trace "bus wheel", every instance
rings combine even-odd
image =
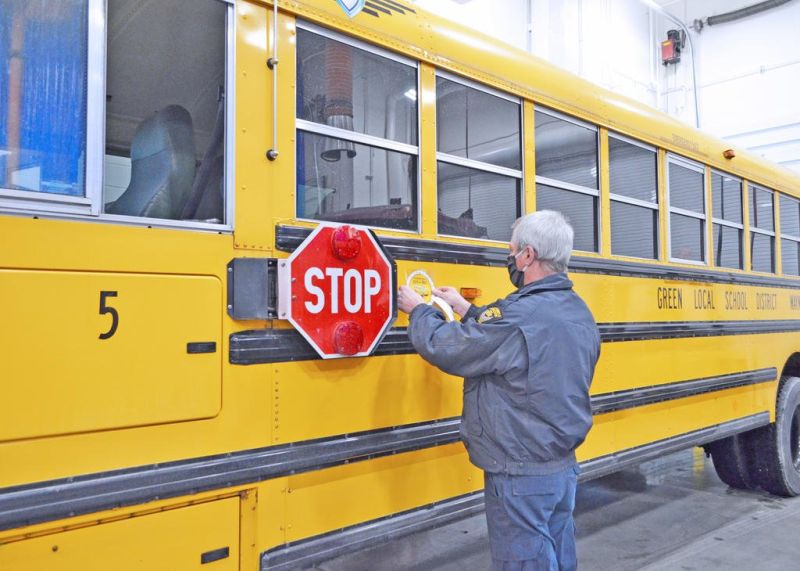
[[[723,482],[733,488],[747,490],[756,488],[750,475],[752,458],[748,450],[746,439],[750,434],[738,434],[705,445],[706,452],[711,455],[716,473]]]
[[[753,443],[755,462],[753,477],[756,483],[766,491],[779,496],[792,497],[800,494],[800,378],[787,376],[781,379],[776,411],[776,422],[754,432]]]

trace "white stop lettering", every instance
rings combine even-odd
[[[350,268],[346,271],[342,268],[325,268],[324,272],[320,267],[311,267],[304,274],[304,287],[309,294],[314,297],[314,301],[306,301],[305,306],[308,312],[314,314],[319,314],[328,307],[331,314],[338,314],[340,310],[339,303],[339,292],[341,287],[344,309],[348,314],[363,313],[372,313],[373,298],[380,293],[382,283],[380,274],[376,270],[366,269],[362,271]]]

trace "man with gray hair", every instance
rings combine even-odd
[[[402,286],[398,294],[398,308],[410,314],[409,337],[421,357],[450,374],[464,377],[464,397],[461,434],[472,463],[484,470],[486,515],[494,570],[571,570],[577,568],[573,516],[578,469],[574,450],[583,442],[592,424],[589,389],[600,350],[599,332],[589,309],[574,291],[566,272],[573,241],[573,229],[559,212],[539,211],[517,219],[513,227],[508,264],[509,277],[517,290],[506,297],[480,309],[470,304],[452,287],[438,288],[434,293],[448,302],[463,319],[449,322],[410,288]]]

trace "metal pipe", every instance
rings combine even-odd
[[[792,0],[768,0],[762,2],[718,15],[710,16],[703,20],[706,25],[711,26],[735,21],[784,5]]]
[[[273,55],[269,59],[267,63],[268,67],[272,70],[273,74],[273,145],[266,155],[269,160],[273,161],[277,159],[279,155],[278,148],[278,65],[279,61],[278,56],[278,0],[273,0],[273,18],[272,49]]]

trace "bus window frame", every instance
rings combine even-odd
[[[613,231],[613,221],[611,218],[611,203],[615,201],[635,206],[649,208],[657,213],[656,220],[655,242],[656,256],[646,258],[637,256],[618,254],[614,254],[612,249],[610,255],[613,257],[641,260],[651,262],[658,262],[661,258],[661,234],[660,221],[661,203],[658,201],[659,197],[658,187],[659,183],[659,170],[658,165],[659,159],[657,147],[615,132],[608,130],[608,139],[613,138],[619,141],[636,146],[654,153],[655,162],[656,198],[656,202],[649,202],[619,194],[613,193],[610,184],[611,161],[610,152],[610,142],[609,145],[609,156],[607,168],[609,175],[609,228]],[[610,247],[613,248],[613,239]]]
[[[706,194],[707,193],[706,168],[704,164],[667,151],[665,160],[666,210],[667,250],[669,262],[686,264],[698,266],[709,266],[709,242],[707,238],[709,211]],[[671,194],[669,166],[673,163],[681,167],[700,173],[703,181],[702,194],[704,211],[703,215],[671,205]],[[672,255],[671,224],[671,217],[672,213],[703,221],[701,236],[703,240],[703,261],[683,259]]]
[[[101,212],[104,159],[103,153],[105,117],[94,110],[101,108],[105,111],[105,36],[107,24],[105,0],[87,0],[86,71],[86,136],[84,140],[84,167],[83,196],[62,195],[40,191],[27,191],[0,187],[0,211],[43,213],[97,217]]]
[[[779,192],[760,184],[748,180],[748,190],[747,197],[750,202],[748,206],[750,212],[748,220],[748,227],[751,234],[748,241],[750,249],[750,262],[748,271],[766,275],[778,275],[777,269],[778,259],[778,242],[781,238],[776,231],[779,222],[776,216],[776,212],[779,207],[776,203],[780,194]],[[752,253],[753,245],[752,234],[759,234],[772,237],[772,270],[768,272],[754,269],[753,264]],[[773,230],[768,230],[760,228],[754,225],[751,220],[754,215],[752,207],[755,200],[755,191],[760,191],[770,193],[772,197],[772,220]]]
[[[544,185],[595,197],[597,201],[595,217],[596,223],[596,234],[595,238],[597,245],[597,251],[573,249],[573,251],[593,255],[602,255],[603,249],[603,219],[602,212],[603,208],[601,190],[603,168],[601,152],[600,126],[563,113],[548,107],[535,104],[533,111],[537,111],[587,129],[594,131],[596,141],[597,189],[574,184],[543,176],[536,173],[535,180],[536,186],[540,183]],[[536,137],[534,128],[533,141],[534,151],[536,148]],[[537,211],[538,209],[538,192],[537,195]]]
[[[521,169],[517,170],[463,157],[461,157],[438,151],[438,128],[434,136],[434,144],[435,158],[437,165],[437,181],[435,199],[436,208],[438,213],[439,192],[438,185],[438,165],[440,161],[452,165],[515,179],[519,181],[517,218],[525,214],[526,210],[525,197],[525,155],[524,102],[523,98],[512,95],[475,81],[437,68],[434,80],[439,77],[519,105],[519,115],[520,159]],[[437,216],[437,237],[493,243],[507,245],[507,241],[484,238],[478,238],[440,233]],[[438,126],[438,116],[435,122]],[[438,105],[438,92],[436,101]]]
[[[108,13],[105,0],[88,0],[87,51],[87,116],[85,197],[73,197],[30,191],[14,191],[0,188],[0,213],[23,214],[46,214],[48,218],[93,221],[147,227],[204,230],[229,233],[233,231],[235,207],[234,185],[235,139],[235,112],[236,90],[235,76],[236,54],[236,27],[235,0],[211,0],[226,5],[225,38],[225,95],[226,99],[224,155],[225,159],[225,223],[212,223],[103,213],[105,153],[106,82]]]
[[[411,235],[422,235],[422,174],[421,164],[422,158],[421,145],[422,114],[420,101],[421,85],[421,67],[420,62],[352,37],[298,18],[295,23],[295,28],[304,30],[411,67],[416,70],[416,93],[417,147],[409,144],[337,128],[298,118],[296,108],[294,115],[294,139],[299,130],[314,135],[337,138],[356,143],[385,150],[416,156],[416,230],[411,230],[394,228],[369,224],[368,228]],[[306,218],[298,216],[296,198],[293,205],[294,221],[318,224],[326,221],[323,219]],[[297,191],[297,153],[293,152],[295,164],[293,170],[294,190]],[[295,83],[300,81],[295,68]],[[295,52],[298,47],[295,42]]]
[[[712,262],[711,266],[727,270],[738,271],[745,271],[745,230],[744,219],[745,213],[744,204],[745,200],[744,185],[744,180],[740,177],[712,167],[710,170],[711,174],[711,181],[712,197],[711,206],[711,221],[712,239],[710,245],[711,249],[710,260]],[[740,212],[743,223],[737,223],[721,218],[716,218],[713,202],[713,177],[716,175],[737,181],[740,186],[740,197],[741,207]],[[716,235],[714,232],[714,224],[737,229],[742,232],[739,242],[739,253],[741,261],[741,268],[733,268],[726,266],[721,266],[716,258]]]

